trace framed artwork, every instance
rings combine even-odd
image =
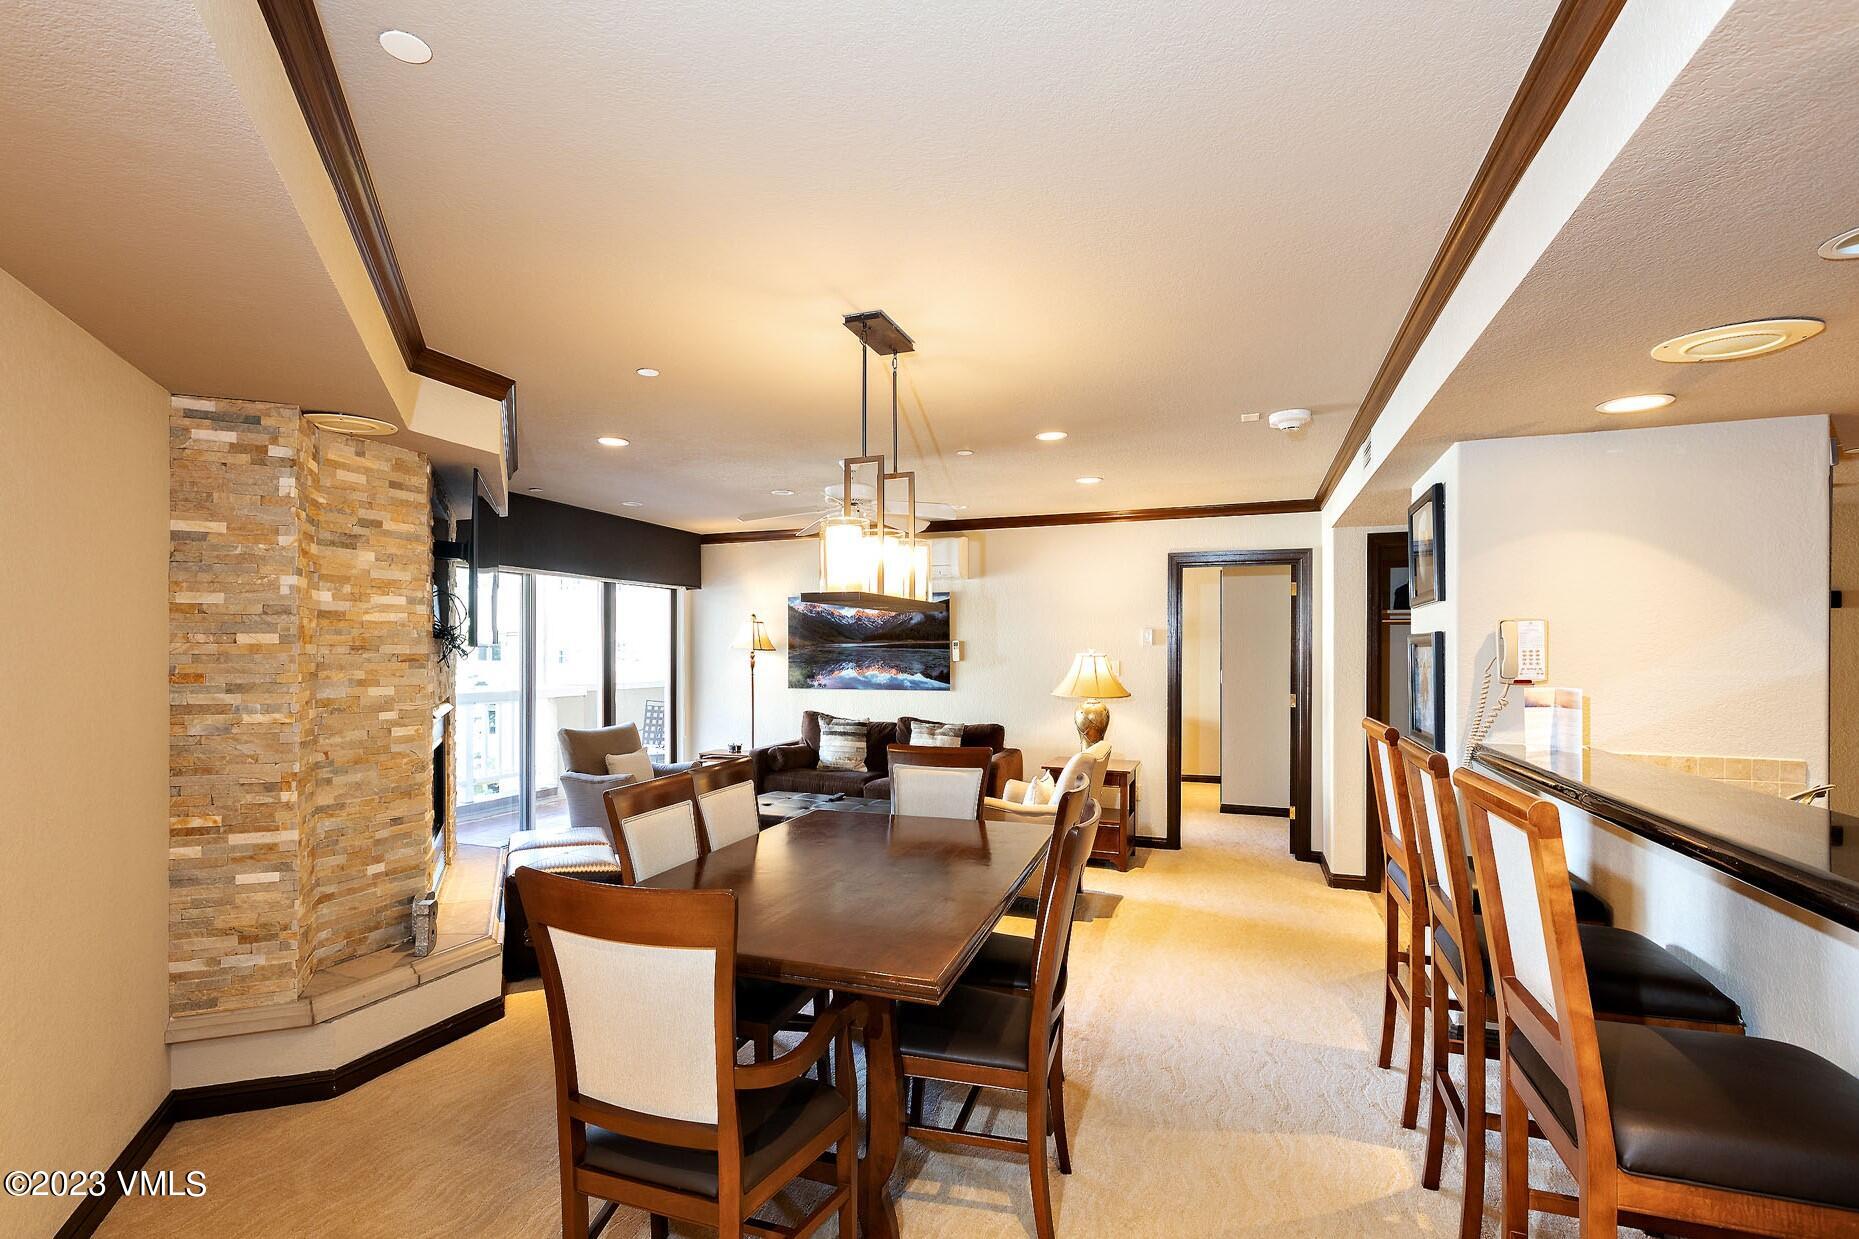
[[[879,610],[813,602],[790,596],[788,610],[788,683],[790,688],[948,691],[951,687],[951,635],[949,594],[931,595],[938,608],[929,612]]]
[[[1409,606],[1417,606],[1446,598],[1444,514],[1444,485],[1436,482],[1408,509]]]
[[[1408,646],[1409,717],[1406,732],[1409,737],[1438,751],[1443,741],[1443,709],[1445,696],[1446,634],[1441,632],[1410,634]]]

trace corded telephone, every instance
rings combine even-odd
[[[1522,683],[1531,684],[1541,683],[1547,678],[1546,659],[1547,623],[1541,619],[1508,619],[1500,621],[1497,632],[1498,678],[1508,684]]]

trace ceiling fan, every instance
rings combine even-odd
[[[822,519],[839,515],[842,510],[843,484],[835,483],[819,489],[820,498],[810,501],[796,495],[792,505],[780,508],[739,514],[738,522],[750,523],[783,518],[810,517],[810,523],[798,532],[798,537],[815,533]],[[922,532],[930,520],[953,519],[958,511],[953,505],[943,502],[916,500],[915,532]],[[901,531],[910,523],[908,499],[903,493],[891,492],[887,494],[885,524]],[[873,487],[855,482],[852,497],[854,505],[870,518],[874,499]]]

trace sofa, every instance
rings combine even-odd
[[[613,727],[594,729],[561,729],[558,734],[562,763],[560,787],[572,827],[606,829],[605,792],[628,781],[627,776],[608,774],[605,762],[607,755],[637,752],[644,748],[638,727],[629,723]],[[692,763],[663,764],[652,763],[653,777],[690,770]]]
[[[895,720],[867,721],[866,769],[862,771],[823,770],[818,767],[821,720],[840,717],[811,710],[803,712],[799,739],[755,749],[751,755],[756,793],[779,792],[833,794],[882,800],[890,799],[891,786],[888,768],[888,747],[895,743],[908,743],[912,724],[924,721],[908,715]],[[961,742],[963,746],[986,747],[993,751],[988,778],[988,795],[1001,795],[1009,781],[1024,777],[1023,752],[1005,746],[1005,727],[997,723],[964,724]]]

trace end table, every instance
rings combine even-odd
[[[1133,837],[1136,831],[1140,761],[1113,756],[1106,771],[1100,807],[1101,814],[1091,859],[1109,861],[1120,871],[1127,871],[1130,863]],[[1056,779],[1071,756],[1067,754],[1042,763],[1042,768]]]

